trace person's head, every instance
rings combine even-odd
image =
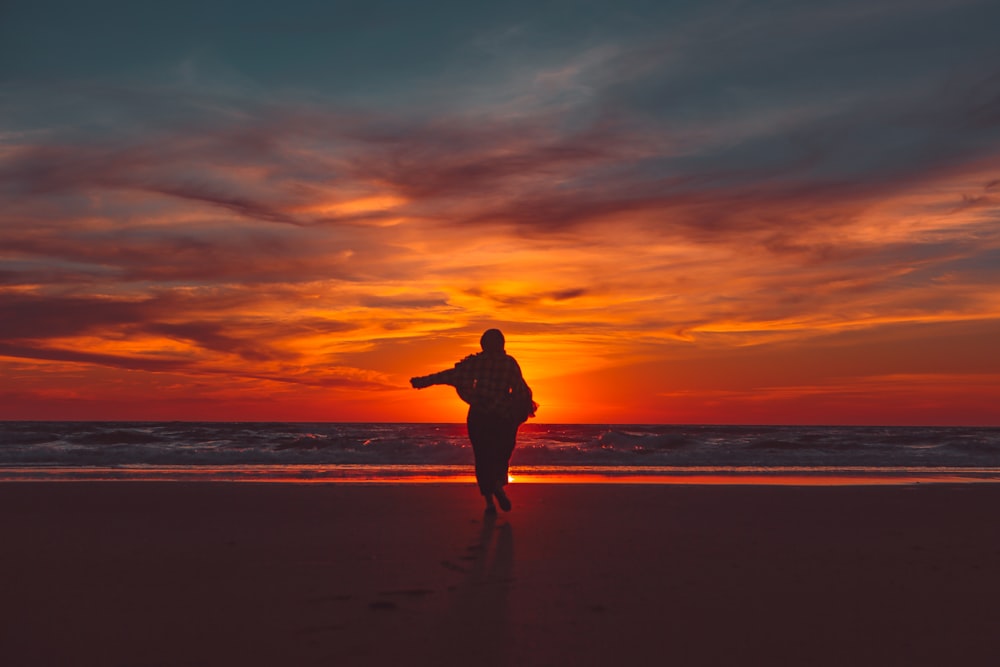
[[[498,329],[493,328],[485,331],[480,340],[481,346],[484,352],[493,353],[500,353],[504,352],[505,340],[502,332]]]

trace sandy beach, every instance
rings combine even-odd
[[[0,651],[3,665],[149,666],[158,665],[577,665],[640,664],[691,665],[993,665],[1000,650],[1000,484],[868,487],[681,486],[513,484],[514,511],[490,520],[482,514],[474,488],[465,484],[350,484],[114,483],[0,483]]]

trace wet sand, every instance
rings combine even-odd
[[[164,483],[0,483],[0,654],[4,665],[148,666],[157,665],[802,665],[989,665],[1000,652],[1000,484],[840,487],[576,485],[515,484],[510,489],[515,511],[490,520],[482,514],[474,487],[465,484],[411,485]]]

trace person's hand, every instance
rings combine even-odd
[[[417,389],[421,389],[430,386],[431,384],[426,377],[415,377],[410,379],[411,386]]]

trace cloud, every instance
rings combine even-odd
[[[190,364],[181,360],[147,358],[90,352],[82,350],[71,350],[24,345],[13,345],[0,342],[0,356],[18,358],[41,360],[75,362],[83,363],[129,370],[137,370],[153,372],[174,371],[189,368]]]
[[[0,340],[13,345],[20,352],[16,356],[25,356],[34,349],[40,359],[52,354],[63,355],[51,358],[79,361],[87,358],[117,362],[134,357],[144,364],[148,361],[143,355],[87,354],[59,349],[63,343],[76,337],[93,336],[105,339],[108,348],[114,348],[116,342],[152,337],[185,341],[204,351],[219,352],[257,362],[294,359],[295,355],[271,346],[270,341],[280,327],[276,323],[266,328],[240,317],[239,304],[248,302],[246,298],[201,296],[195,298],[167,293],[135,300],[92,297],[47,296],[34,294],[0,293],[0,315],[8,324],[0,335]],[[186,364],[197,357],[188,353],[164,352],[158,356],[175,356],[173,361],[162,359],[153,362],[153,366]],[[321,323],[307,321],[293,325],[292,330],[317,330]],[[324,328],[327,332],[347,330],[349,325],[328,323]],[[228,312],[232,317],[219,319]]]
[[[0,317],[5,323],[2,333],[3,340],[12,341],[61,337],[86,333],[97,328],[141,321],[157,309],[155,301],[149,299],[137,302],[89,298],[72,298],[58,297],[44,298],[15,294],[0,294]]]

